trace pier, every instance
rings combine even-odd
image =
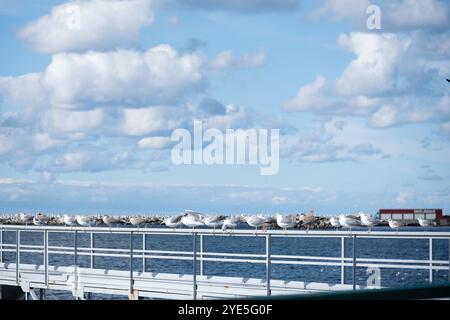
[[[346,291],[365,289],[378,289],[382,286],[357,284],[355,271],[359,268],[375,269],[421,269],[431,285],[434,281],[434,272],[446,272],[448,281],[450,274],[449,260],[436,259],[434,255],[434,243],[438,241],[447,243],[450,249],[450,232],[444,232],[327,231],[269,230],[264,231],[240,230],[225,232],[209,229],[178,229],[160,228],[29,226],[0,225],[0,286],[20,287],[27,299],[45,299],[45,291],[54,290],[65,291],[77,299],[89,299],[91,294],[106,294],[123,296],[133,300],[141,298],[174,299],[194,299],[247,298]],[[358,244],[365,239],[420,239],[428,244],[427,257],[423,259],[410,259],[372,258],[357,255]],[[323,256],[280,254],[275,253],[275,240],[281,238],[335,239],[340,242],[340,252],[333,256]],[[298,269],[307,266],[332,266],[340,269],[340,280],[335,283],[301,281],[273,278],[272,268],[277,265],[288,265]],[[261,254],[226,252],[214,252],[204,249],[204,244],[212,237],[226,241],[230,237],[258,237],[263,246]],[[225,263],[230,266],[244,263],[262,266],[265,271],[264,277],[252,278],[245,274],[241,276],[211,275],[205,269],[205,265],[212,262]],[[191,250],[170,251],[147,247],[147,238],[155,235],[174,236],[184,236],[189,243]],[[190,272],[180,273],[151,272],[147,265],[156,260],[172,260],[183,261],[191,264]],[[96,241],[101,233],[128,238],[128,248],[115,248],[106,246]],[[96,260],[100,258],[118,259],[128,261],[127,267],[118,269],[99,267]],[[56,234],[69,241],[72,245],[51,243]],[[33,234],[42,240],[38,243],[23,242],[27,234]],[[29,263],[25,257],[31,254],[39,257],[39,263]],[[66,257],[58,263],[48,263],[56,255]],[[81,243],[79,237],[90,239]],[[81,265],[80,259],[89,264]]]

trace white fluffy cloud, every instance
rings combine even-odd
[[[389,127],[395,124],[396,122],[397,113],[395,109],[391,106],[385,105],[387,106],[382,106],[379,110],[374,113],[371,118],[371,125],[377,128]]]
[[[437,0],[404,0],[400,2],[391,2],[383,12],[385,11],[386,27],[391,29],[406,30],[422,29],[445,30],[450,27],[450,7],[448,2]]]
[[[183,120],[185,119],[186,113],[183,108],[169,107],[149,107],[151,108],[131,109],[126,109],[122,112],[124,113],[123,120],[121,127],[121,131],[124,135],[131,136],[143,136],[151,134],[158,134],[171,131],[181,126]]]
[[[169,137],[166,137],[159,136],[155,137],[148,137],[141,139],[138,143],[139,147],[142,149],[150,148],[153,149],[162,149],[167,148],[172,145],[172,143]]]
[[[42,84],[49,94],[49,98],[52,104],[60,107],[75,108],[92,107],[96,105],[126,105],[130,106],[178,102],[181,98],[190,93],[202,90],[205,83],[205,74],[202,69],[202,60],[199,54],[193,53],[179,54],[171,45],[159,45],[143,53],[129,50],[120,50],[102,53],[96,52],[90,52],[82,54],[68,54],[64,53],[55,55],[43,75]]]
[[[321,6],[309,15],[315,18],[327,15],[331,16],[337,20],[347,21],[354,27],[360,30],[367,30],[366,22],[368,17],[367,8],[372,4],[380,6],[382,29],[384,31],[403,31],[425,29],[435,31],[444,31],[450,27],[450,8],[448,2],[440,0],[384,0],[373,2],[366,0],[325,0]]]
[[[151,0],[75,0],[54,7],[50,14],[41,17],[27,25],[19,31],[18,36],[35,51],[46,53],[52,53],[69,51],[102,50],[135,44],[138,39],[140,29],[153,23],[154,18]]]
[[[240,69],[254,68],[263,65],[266,59],[266,54],[264,50],[260,50],[259,52],[252,54],[245,54],[241,57],[237,57],[231,50],[227,50],[219,53],[215,58],[211,61],[210,66],[213,70]]]
[[[31,74],[18,77],[0,77],[0,96],[15,102],[25,104],[32,100],[34,105],[40,100],[42,104],[47,103],[54,107],[66,109],[93,109],[99,107],[144,107],[149,105],[172,104],[179,103],[190,95],[202,92],[207,86],[210,73],[217,70],[247,68],[257,67],[264,61],[265,52],[235,58],[231,51],[227,51],[226,59],[216,57],[212,62],[198,52],[179,52],[170,45],[164,44],[149,49],[145,52],[140,52],[133,50],[118,50],[106,52],[60,53],[53,56],[51,62],[42,73]],[[217,56],[222,58],[222,53]]]
[[[386,92],[393,89],[394,83],[393,75],[401,57],[408,48],[409,42],[393,34],[383,34],[353,33],[349,35],[341,35],[338,41],[341,46],[355,53],[357,57],[347,67],[336,83],[336,88],[338,93],[349,95],[356,94],[372,95]]]
[[[312,82],[301,87],[296,95],[284,103],[284,110],[289,111],[310,112],[318,114],[347,115],[367,116],[369,125],[379,129],[401,124],[427,122],[442,122],[449,119],[448,100],[444,84],[444,76],[450,61],[444,36],[419,32],[406,34],[353,32],[348,35],[340,35],[338,41],[340,46],[354,53],[355,57],[344,69],[340,77],[334,80],[319,76]]]

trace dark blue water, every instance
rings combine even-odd
[[[361,258],[410,259],[424,260],[429,259],[429,239],[356,239],[356,257]],[[271,237],[271,254],[329,257],[341,257],[341,238],[285,238]],[[272,264],[272,279],[305,281],[310,282],[341,283],[341,270],[339,266],[313,266]],[[265,254],[265,237],[252,235],[248,237],[226,236],[209,236],[204,238],[204,252],[213,252],[257,254]],[[204,261],[204,275],[232,276],[248,278],[266,278],[265,264],[212,262]],[[429,271],[408,269],[383,269],[381,271],[381,286],[392,287],[403,287],[429,284]],[[146,248],[151,250],[174,251],[192,251],[193,241],[192,236],[175,235],[146,235]],[[188,274],[192,274],[193,266],[192,261],[179,260],[147,259],[145,272]],[[120,248],[128,250],[130,246],[130,236],[126,234],[96,234],[95,239],[95,248]],[[123,270],[129,270],[130,264],[129,258],[95,257],[95,268]],[[441,240],[437,239],[433,240],[433,260],[449,260],[449,238]],[[74,246],[74,234],[51,232],[49,236],[49,246]],[[43,244],[43,233],[22,232],[21,237],[21,245]],[[69,255],[51,254],[49,258],[49,265],[69,266],[74,264],[74,257]],[[21,263],[41,264],[44,256],[39,253],[21,253]],[[448,283],[448,270],[434,270],[433,275],[433,284]],[[355,274],[356,284],[365,286],[367,279],[367,267],[357,267]],[[90,235],[79,232],[77,238],[78,247],[90,247]],[[66,292],[49,291],[46,297],[50,299],[72,299],[71,295]],[[86,256],[77,256],[77,264],[82,267],[90,267],[90,258]],[[4,242],[15,244],[15,232],[4,231]],[[135,235],[133,239],[133,248],[142,249],[143,244],[142,235]],[[143,271],[142,258],[135,258],[132,263],[135,271]],[[352,257],[353,251],[351,238],[346,240],[346,257]],[[352,284],[352,268],[345,268],[346,283]],[[4,253],[4,262],[15,262],[15,253]],[[432,228],[428,231],[450,232],[450,227]],[[119,298],[104,295],[92,295],[93,299],[104,299]],[[402,231],[424,231],[420,228],[405,227]],[[386,231],[391,229],[381,227],[376,230]],[[196,270],[200,270],[199,261]]]

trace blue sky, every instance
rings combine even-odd
[[[450,116],[449,84],[444,79],[450,77],[450,2],[441,0],[345,1],[256,0],[240,1],[173,0],[169,1],[139,0],[14,1],[0,0],[0,210],[5,212],[28,211],[87,213],[169,213],[191,208],[212,213],[281,212],[298,213],[313,208],[324,215],[362,211],[374,212],[383,207],[437,207],[450,210],[449,160]],[[177,128],[190,128],[193,118],[202,120],[210,128],[276,128],[281,130],[279,174],[261,177],[258,166],[174,166],[170,159],[170,133]],[[381,30],[368,30],[366,9],[371,3],[381,7]],[[67,19],[73,18],[73,8],[79,8],[79,26],[68,28]]]

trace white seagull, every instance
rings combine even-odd
[[[377,225],[381,222],[380,221],[371,215],[367,214],[363,212],[360,212],[359,215],[360,216],[362,225],[369,227],[369,232],[371,231],[372,227]]]
[[[341,224],[339,222],[339,217],[331,217],[329,221],[330,221],[331,226],[336,228],[336,230],[341,227]]]
[[[351,231],[351,228],[354,226],[359,226],[360,224],[360,222],[356,219],[350,216],[340,215],[339,218],[339,222],[342,227],[347,228]]]
[[[165,218],[163,222],[166,226],[170,228],[174,228],[181,227],[183,223],[181,221],[181,217],[182,219],[183,215],[178,215],[174,216]]]
[[[205,217],[203,220],[203,222],[206,226],[211,227],[215,230],[217,227],[221,227],[222,226],[224,222],[221,216],[208,216],[210,217]]]
[[[64,224],[67,226],[76,226],[78,224],[77,221],[76,217],[67,215],[64,215],[63,220]]]
[[[276,222],[278,226],[286,231],[287,228],[292,228],[296,226],[297,224],[296,218],[293,216],[285,216],[281,214],[276,214]]]
[[[111,227],[112,225],[116,225],[121,222],[121,220],[114,217],[106,216],[105,215],[102,219],[102,220],[104,224],[109,226]]]
[[[255,229],[255,234],[257,231],[258,227],[262,226],[265,222],[266,224],[266,218],[259,216],[248,216],[244,217],[245,222],[252,227],[256,228]]]
[[[75,218],[77,219],[77,223],[81,226],[86,227],[90,227],[95,225],[96,223],[96,218],[91,216],[85,216],[79,215]]]
[[[420,226],[425,228],[425,231],[428,227],[432,226],[436,226],[436,222],[432,220],[428,220],[423,218],[418,218],[418,221]]]
[[[146,221],[146,219],[142,217],[131,217],[129,220],[130,223],[134,226],[138,226],[145,223]]]
[[[25,213],[20,213],[20,221],[25,224],[27,225],[33,221],[33,216]]]
[[[222,226],[222,231],[226,231],[228,229],[234,230],[237,226],[242,220],[242,218],[241,217],[237,217],[233,216],[225,219]]]
[[[195,229],[197,227],[203,226],[204,224],[202,221],[202,216],[198,213],[191,210],[186,210],[185,214],[181,219],[182,224],[188,227]]]
[[[45,214],[39,213],[37,215],[33,217],[33,223],[38,226],[44,225],[48,223],[49,219],[49,218],[44,215]]]
[[[389,227],[393,229],[396,229],[398,233],[398,229],[403,226],[403,223],[399,222],[401,221],[396,220],[388,219]]]

